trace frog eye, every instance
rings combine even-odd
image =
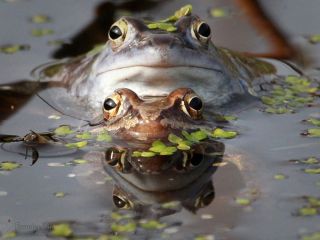
[[[126,37],[128,28],[128,24],[127,23],[124,19],[120,19],[120,20],[113,24],[110,28],[108,33],[108,37],[111,42],[113,46],[113,47],[117,47],[121,45],[124,41]]]
[[[119,94],[115,94],[111,96],[107,98],[106,98],[103,104],[103,111],[104,119],[107,120],[111,119],[111,118],[116,116],[119,110],[119,108],[121,104],[121,97]]]
[[[127,199],[123,196],[118,195],[114,194],[113,197],[113,202],[116,207],[120,209],[131,209],[132,207],[132,203]]]
[[[206,23],[202,21],[201,22],[197,21],[199,22],[194,23],[192,29],[192,36],[197,39],[201,42],[206,43],[208,42],[211,36],[211,30],[210,26]]]
[[[199,119],[202,117],[203,103],[203,102],[200,97],[195,94],[187,94],[184,98],[182,108],[184,112],[192,118],[195,119]]]

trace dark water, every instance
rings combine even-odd
[[[319,197],[319,175],[306,174],[302,170],[310,166],[290,163],[290,159],[303,159],[320,155],[319,139],[301,137],[300,133],[308,127],[300,122],[312,114],[319,113],[318,107],[300,109],[296,114],[272,115],[261,112],[258,108],[252,107],[237,113],[238,120],[231,125],[241,133],[237,138],[223,141],[225,148],[223,163],[212,176],[212,184],[214,188],[214,200],[207,206],[194,213],[185,208],[158,219],[167,226],[159,230],[147,230],[139,225],[135,233],[121,234],[128,235],[130,239],[194,239],[200,235],[208,235],[206,239],[298,239],[303,235],[307,235],[319,230],[319,216],[297,216],[299,209],[307,205],[302,196]],[[63,115],[59,120],[47,118],[53,115],[61,115],[45,103],[34,94],[33,85],[26,85],[30,77],[29,73],[34,67],[47,62],[52,58],[69,57],[86,51],[96,44],[104,41],[108,27],[119,14],[129,9],[134,15],[155,18],[161,18],[187,2],[183,1],[133,1],[129,2],[125,1],[54,1],[19,0],[12,2],[0,1],[0,17],[7,20],[0,22],[1,35],[0,44],[30,44],[30,50],[18,52],[12,55],[0,54],[1,85],[18,81],[22,90],[29,89],[29,94],[1,89],[1,118],[0,133],[19,135],[24,136],[30,129],[39,132],[43,132],[63,124],[69,124],[76,127],[86,123]],[[114,183],[104,172],[99,160],[94,154],[88,156],[88,150],[67,150],[58,146],[50,146],[39,149],[40,157],[37,163],[32,167],[30,157],[25,160],[25,148],[21,143],[3,144],[0,153],[0,161],[10,161],[22,164],[20,168],[10,171],[0,171],[0,230],[2,234],[13,231],[17,233],[16,239],[50,239],[50,225],[60,222],[69,222],[76,236],[99,236],[103,234],[114,234],[110,226],[117,221],[111,217],[111,212],[118,212],[113,203],[112,194]],[[260,36],[251,26],[233,1],[202,1],[194,5],[194,12],[206,19],[214,29],[213,39],[216,44],[243,51],[263,52],[268,49]],[[290,41],[300,49],[300,62],[317,67],[319,46],[309,44],[305,36],[320,32],[317,22],[319,3],[315,0],[303,4],[299,1],[261,1],[262,5],[287,36]],[[28,22],[29,17],[39,13],[51,16],[52,22],[44,24],[36,24]],[[211,7],[221,7],[230,12],[229,16],[222,18],[211,18],[208,12]],[[40,28],[53,29],[55,34],[37,38],[30,35],[31,29]],[[49,40],[72,39],[69,44],[58,46],[47,45]],[[82,159],[86,157],[91,159],[89,163],[73,166],[64,164],[76,159]],[[137,196],[148,203],[158,197],[136,191]],[[201,184],[176,195],[193,196]],[[248,206],[243,206],[234,201],[239,198],[252,201]],[[59,198],[53,194],[59,192],[64,192],[66,196]],[[140,218],[137,216],[129,218],[138,224]],[[285,176],[284,180],[275,180],[277,175]],[[204,184],[209,184],[205,176]],[[134,214],[131,210],[125,213]]]

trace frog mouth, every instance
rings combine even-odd
[[[98,76],[109,73],[109,72],[118,71],[124,71],[129,69],[138,68],[144,68],[148,69],[152,68],[156,70],[176,69],[183,68],[195,69],[209,71],[213,71],[219,73],[223,73],[223,71],[221,69],[208,67],[203,66],[189,65],[171,65],[165,64],[149,65],[145,64],[147,65],[132,65],[119,67],[115,68],[111,68],[97,73],[97,77]]]

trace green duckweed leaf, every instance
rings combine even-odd
[[[198,142],[197,139],[194,138],[191,134],[184,130],[180,133],[184,136],[184,138],[191,142]]]
[[[309,42],[313,44],[316,44],[320,42],[320,34],[315,34],[309,37]]]
[[[189,4],[184,6],[178,10],[171,16],[165,19],[160,21],[161,22],[165,23],[170,22],[175,22],[181,18],[181,17],[190,15],[192,12],[192,5]]]
[[[210,15],[215,18],[227,17],[226,16],[228,15],[228,11],[227,13],[226,9],[222,8],[212,8],[210,11]]]
[[[15,162],[4,161],[6,162],[1,162],[0,165],[0,171],[11,171],[16,169],[22,166],[23,165]]]
[[[276,180],[283,180],[287,178],[288,177],[282,174],[275,174],[273,178]]]
[[[214,240],[214,238],[215,240],[214,235],[199,235],[195,237],[194,240]]]
[[[200,141],[204,140],[208,138],[208,134],[204,131],[203,130],[199,130],[191,133],[191,137],[194,139],[196,139],[196,141]]]
[[[167,147],[160,152],[160,155],[173,155],[177,150],[177,148],[173,146],[169,146],[171,147]]]
[[[28,45],[10,44],[6,45],[0,46],[0,52],[6,54],[12,54],[16,53],[20,51],[29,50],[30,48],[30,46]]]
[[[285,107],[269,107],[265,109],[265,111],[266,113],[279,114],[291,113],[292,111],[292,110]]]
[[[51,234],[56,237],[68,237],[72,236],[73,232],[69,224],[65,223],[58,223],[60,224],[56,224],[52,225],[52,229]]]
[[[316,158],[314,157],[310,157],[305,160],[301,160],[301,163],[313,165],[311,164],[318,164],[319,162],[320,161]]]
[[[170,23],[156,22],[151,23],[147,24],[147,27],[150,29],[159,29],[164,30],[170,32],[176,31],[178,29],[175,26]]]
[[[320,206],[320,200],[319,198],[311,197],[307,197],[307,200],[310,206],[315,208],[319,208]]]
[[[214,138],[229,139],[235,138],[238,134],[236,131],[227,131],[220,128],[215,128],[217,129],[214,129],[211,136]]]
[[[63,198],[67,195],[63,192],[55,192],[54,195],[55,197],[59,198]]]
[[[304,208],[300,208],[299,211],[299,215],[304,216],[312,216],[317,215],[317,210],[316,208],[308,207],[302,207]]]
[[[64,136],[69,135],[75,132],[72,130],[71,130],[70,126],[66,125],[63,125],[59,127],[54,130],[54,134],[61,136]]]
[[[272,106],[276,104],[277,102],[274,98],[266,96],[262,96],[261,99],[261,100],[264,104]]]
[[[235,201],[238,205],[245,206],[247,206],[251,204],[251,201],[249,199],[245,198],[239,198],[241,197],[237,198],[236,197]]]
[[[167,147],[161,140],[157,140],[152,143],[152,147],[148,150],[150,151],[158,153],[162,152],[163,150],[167,148]]]
[[[84,132],[80,134],[77,134],[76,137],[80,139],[87,140],[92,138],[92,134],[89,132]]]
[[[189,150],[191,149],[191,145],[192,143],[188,141],[181,141],[183,142],[179,142],[177,148],[177,149],[182,150]]]
[[[320,240],[320,232],[316,232],[310,235],[308,235],[302,236],[301,240]]]
[[[173,143],[174,144],[180,144],[178,143],[183,141],[183,139],[174,134],[170,133],[168,137],[169,142]]]
[[[79,141],[81,142],[77,142],[65,144],[66,147],[69,148],[83,148],[87,146],[88,142],[86,141]]]
[[[175,209],[181,206],[181,203],[178,201],[171,201],[169,202],[164,203],[160,206],[163,208],[166,209]]]
[[[54,31],[51,29],[41,28],[37,28],[39,29],[32,29],[31,34],[33,35],[31,36],[37,37],[41,37],[54,34]]]
[[[122,224],[112,223],[111,226],[112,231],[117,232],[134,232],[136,229],[136,223],[134,222],[129,222],[126,224]]]
[[[143,152],[138,151],[135,151],[132,153],[132,157],[141,157],[142,153]]]
[[[153,219],[151,220],[142,220],[140,221],[140,225],[142,228],[150,230],[159,229],[165,228],[167,225],[165,223],[161,223],[158,221]]]
[[[15,238],[17,235],[15,231],[8,231],[10,232],[6,232],[2,235],[2,239],[8,239]]]
[[[141,153],[141,157],[153,157],[157,154],[156,153],[149,151],[144,151],[142,152]]]
[[[40,15],[35,15],[31,17],[31,22],[39,24],[43,23],[47,23],[51,21],[51,18],[45,15],[39,14]]]
[[[307,132],[307,136],[310,137],[320,137],[320,128],[310,128],[312,129],[308,129]]]
[[[113,219],[117,221],[119,221],[125,219],[131,219],[134,217],[130,214],[121,214],[117,212],[112,212],[111,217]]]
[[[224,120],[229,121],[235,121],[239,118],[238,117],[230,115],[226,115],[222,116]]]
[[[100,142],[111,142],[112,140],[111,134],[110,136],[107,132],[103,132],[98,135],[96,140]]]
[[[311,119],[308,119],[305,121],[315,126],[320,127],[320,119],[314,118],[309,118]]]
[[[320,174],[320,168],[307,168],[309,169],[304,169],[304,172],[308,174]]]
[[[129,239],[123,236],[117,235],[103,235],[99,236],[96,240],[127,240]]]
[[[88,163],[88,160],[82,159],[75,159],[71,161],[72,164],[79,165]]]

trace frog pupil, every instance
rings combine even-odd
[[[104,109],[108,111],[116,107],[117,106],[115,102],[110,98],[107,98],[104,102]]]
[[[198,111],[202,109],[203,103],[202,105],[202,100],[200,98],[196,97],[194,97],[194,99],[193,97],[189,103],[189,106],[193,109]]]
[[[113,201],[116,207],[120,208],[124,208],[126,206],[126,202],[119,197],[115,195],[113,197]]]
[[[198,33],[202,36],[207,38],[208,37],[209,37],[211,33],[210,26],[206,23],[201,23],[201,24],[198,29]]]
[[[112,40],[116,40],[118,38],[122,36],[122,32],[120,28],[118,26],[115,26],[111,27],[111,28],[109,32],[109,35]]]

